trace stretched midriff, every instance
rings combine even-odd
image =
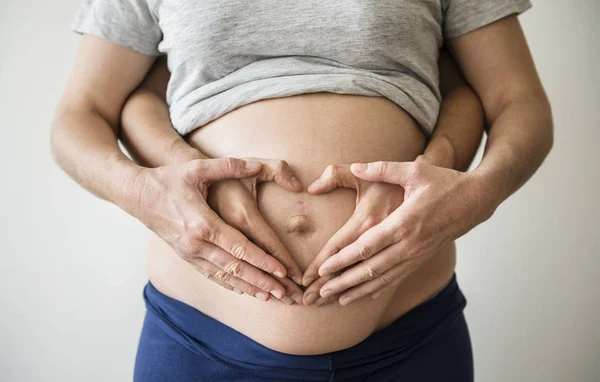
[[[426,139],[415,120],[394,103],[385,98],[320,92],[263,100],[240,107],[197,129],[187,136],[188,142],[210,157],[254,157],[286,160],[305,189],[330,164],[380,161],[411,161],[424,150]],[[267,303],[249,295],[240,295],[225,289],[202,276],[190,265],[176,255],[167,244],[155,236],[151,241],[148,252],[148,270],[150,280],[159,291],[193,307],[271,349],[284,353],[307,355],[336,351],[356,345],[374,332],[385,327],[432,295],[448,281],[454,271],[456,258],[454,242],[448,245],[405,279],[375,300],[366,297],[344,306],[336,302],[321,306],[297,304],[288,306],[272,297]],[[355,206],[356,192],[350,189],[337,189],[327,194],[291,193],[272,183],[262,183],[258,192],[258,207],[304,272],[326,241],[350,218]]]

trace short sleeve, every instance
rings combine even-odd
[[[83,0],[70,29],[78,33],[95,35],[143,54],[154,56],[160,55],[158,45],[162,39],[162,35],[156,15],[152,12],[146,0]]]
[[[533,6],[529,0],[443,0],[444,8],[444,38],[454,38],[472,31],[494,22],[507,16],[515,14],[520,14]]]

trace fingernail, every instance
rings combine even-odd
[[[308,277],[304,280],[302,281],[302,285],[305,286],[309,286],[315,279],[315,277],[311,276],[309,277]]]
[[[339,301],[342,306],[344,306],[348,304],[352,301],[352,299],[348,297],[341,297]]]
[[[302,285],[302,277],[300,276],[293,276],[292,278],[297,285]]]
[[[261,165],[261,163],[257,161],[246,161],[245,164],[245,168],[248,170],[254,170],[260,167]]]
[[[298,292],[294,293],[293,293],[291,297],[297,303],[302,303],[302,294]]]
[[[283,296],[283,298],[281,298],[281,302],[282,301],[287,305],[292,305],[294,301],[289,297],[287,296]]]
[[[281,278],[284,278],[285,277],[283,273],[279,271],[275,271],[272,273]]]
[[[277,298],[281,300],[284,296],[284,294],[279,290],[272,290],[270,293]]]
[[[318,297],[316,293],[311,293],[307,296],[306,300],[306,303],[309,305],[315,302],[316,301]]]
[[[322,298],[318,299],[315,303],[315,305],[320,306],[322,306],[326,301],[326,299],[325,298]]]
[[[384,292],[380,291],[378,292],[377,292],[373,294],[372,294],[371,298],[372,296],[372,299],[375,299],[379,297],[379,296]]]
[[[237,294],[242,295],[243,293],[242,291],[236,288],[233,288],[233,289]]]
[[[351,165],[351,170],[354,172],[363,172],[367,170],[368,168],[368,164],[362,163],[355,163]]]
[[[295,176],[291,176],[290,180],[293,186],[296,187],[301,186],[300,182],[298,180]]]
[[[265,293],[261,292],[257,292],[255,296],[260,299],[264,301],[267,301],[267,295]]]
[[[320,293],[321,297],[327,297],[332,294],[332,289],[328,288],[321,290]]]

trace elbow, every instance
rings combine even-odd
[[[543,133],[541,139],[543,143],[545,151],[545,155],[544,157],[548,156],[554,146],[554,126],[552,108],[548,98],[545,94],[540,101],[541,105],[542,115],[544,116],[542,125],[544,126]]]
[[[62,134],[62,121],[63,117],[61,112],[57,111],[51,123],[50,130],[50,153],[53,160],[59,167],[63,168],[61,158],[61,145],[60,143]]]

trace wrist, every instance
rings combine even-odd
[[[507,165],[501,166],[488,166],[482,164],[469,173],[473,180],[477,191],[478,200],[482,215],[482,221],[487,220],[496,210],[500,205],[505,200],[510,196],[510,170]]]
[[[147,169],[136,164],[132,161],[125,157],[118,156],[107,163],[109,173],[113,179],[111,183],[113,185],[110,197],[110,201],[129,214],[133,216],[133,208],[140,193],[139,179],[143,172]]]
[[[454,148],[449,140],[444,136],[439,136],[431,139],[423,154],[418,156],[415,161],[421,163],[444,168],[455,169],[456,165]]]
[[[169,164],[179,164],[188,162],[193,160],[200,159],[209,159],[201,151],[189,145],[184,139],[178,138],[169,147],[166,154],[167,162]]]

